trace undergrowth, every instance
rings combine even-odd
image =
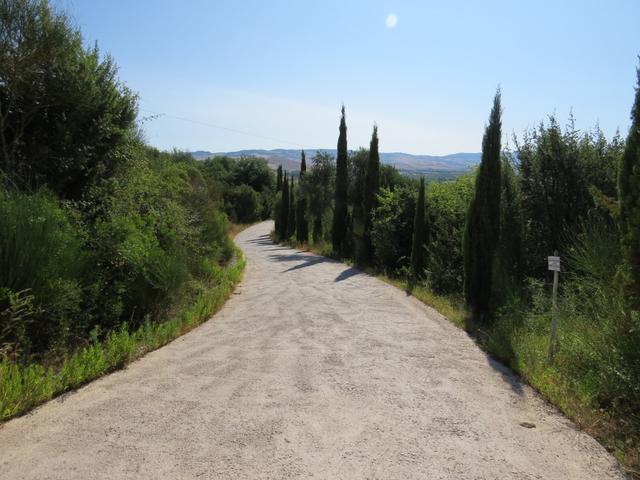
[[[32,363],[25,365],[11,362],[6,358],[0,361],[0,420],[6,420],[22,414],[60,394],[78,387],[90,381],[124,366],[193,329],[209,318],[219,309],[241,278],[245,265],[245,260],[240,250],[236,248],[236,260],[225,267],[212,263],[200,285],[199,293],[195,301],[169,320],[161,323],[154,323],[148,317],[139,328],[132,330],[124,323],[118,330],[110,332],[100,340],[95,333],[90,344],[63,359],[59,366],[45,366],[39,363]]]

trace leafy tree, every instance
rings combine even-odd
[[[377,197],[380,185],[380,161],[378,149],[378,141],[377,126],[374,125],[372,136],[370,144],[363,200],[364,230],[363,241],[363,254],[362,258],[365,262],[370,263],[372,259],[373,249],[371,238],[372,220],[372,213],[377,205]]]
[[[234,185],[248,185],[257,192],[262,192],[268,190],[273,190],[275,180],[273,171],[268,165],[267,161],[263,158],[251,157],[242,157],[236,161],[231,174],[231,180]]]
[[[256,221],[260,216],[260,206],[261,200],[259,194],[248,185],[242,184],[231,188],[225,192],[225,199],[227,212],[233,221],[240,223],[250,223]]]
[[[388,188],[392,190],[399,186],[403,186],[407,187],[411,186],[417,188],[418,186],[418,181],[406,175],[401,174],[393,165],[387,165],[381,164],[380,167],[379,181],[380,187]]]
[[[280,211],[280,220],[279,222],[280,230],[277,235],[283,240],[287,238],[287,234],[289,230],[288,222],[289,220],[289,210],[290,206],[289,201],[289,184],[286,171],[284,172],[282,189],[282,193]]]
[[[508,157],[504,155],[501,166],[501,179],[502,183],[500,217],[500,229],[498,251],[496,263],[496,291],[505,293],[519,285],[523,275],[523,255],[522,251],[523,233],[523,223],[517,179],[516,174]]]
[[[295,233],[296,223],[296,204],[294,192],[294,180],[292,175],[290,179],[289,196],[288,218],[287,227],[287,238],[290,238]]]
[[[481,164],[478,169],[474,196],[470,202],[463,241],[464,253],[464,288],[465,300],[478,318],[485,319],[491,305],[494,257],[499,237],[500,227],[501,171],[501,95],[499,89],[495,96],[493,106],[483,139]]]
[[[586,169],[581,160],[578,135],[571,118],[567,130],[563,133],[555,118],[551,117],[548,126],[541,124],[536,131],[526,133],[522,144],[517,144],[518,156],[520,163],[520,186],[523,213],[525,220],[525,253],[526,273],[530,275],[543,276],[546,268],[545,260],[554,250],[565,251],[569,248],[566,241],[578,231],[594,205],[588,186]]]
[[[63,197],[76,199],[99,179],[112,175],[116,167],[127,159],[126,152],[117,150],[135,135],[135,120],[137,113],[137,96],[118,81],[116,65],[110,57],[102,57],[97,47],[84,50],[81,33],[70,22],[67,16],[54,10],[46,1],[32,0],[5,0],[0,3],[0,136],[0,169],[10,176],[14,184],[26,188],[45,185]]]
[[[304,150],[301,153],[301,163],[299,181],[299,191],[296,212],[296,229],[297,241],[300,243],[304,243],[308,242],[308,222],[306,217],[307,203],[303,190],[303,184],[305,180],[306,168],[306,156]]]
[[[341,111],[341,116],[337,149],[335,185],[334,211],[332,227],[332,244],[335,252],[341,254],[344,252],[344,246],[348,224],[348,215],[347,194],[349,181],[348,180],[348,168],[347,131],[345,115],[345,109],[343,104]]]
[[[630,274],[630,278],[628,283],[629,289],[630,304],[635,309],[640,309],[640,68],[637,69],[638,83],[636,87],[634,104],[631,113],[631,125],[627,139],[625,150],[620,163],[619,176],[620,222],[624,252]]]
[[[415,213],[414,222],[412,242],[411,259],[412,274],[414,279],[422,277],[424,272],[425,264],[425,244],[426,240],[425,209],[425,189],[424,178],[421,177]]]

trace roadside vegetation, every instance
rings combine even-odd
[[[515,147],[512,151],[503,147],[501,92],[497,91],[483,139],[482,161],[475,171],[449,181],[428,181],[402,176],[390,166],[380,164],[378,153],[378,128],[374,125],[370,148],[348,151],[346,114],[343,106],[339,125],[337,159],[318,152],[296,182],[277,182],[275,239],[347,261],[404,289],[434,307],[472,335],[482,347],[509,366],[611,450],[631,474],[640,470],[640,253],[640,93],[636,90],[631,129],[626,139],[617,134],[608,140],[597,126],[589,131],[577,131],[572,116],[563,128],[553,116],[513,140]],[[550,354],[552,272],[547,271],[547,256],[560,255],[562,268],[557,310],[559,329],[554,356]],[[307,227],[300,233],[287,222],[303,213]],[[279,168],[278,178],[288,178]]]
[[[70,20],[45,2],[33,0],[8,0],[0,2],[0,421],[24,412],[33,406],[121,366],[166,343],[207,319],[224,301],[240,277],[244,261],[229,237],[230,222],[246,223],[269,217],[273,205],[275,176],[263,160],[216,158],[199,163],[183,151],[161,152],[145,144],[138,124],[136,95],[118,79],[115,62],[95,47],[86,48],[80,33]]]

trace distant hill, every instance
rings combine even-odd
[[[417,155],[399,152],[391,152],[389,153],[380,153],[381,162],[386,164],[393,165],[401,172],[411,175],[424,175],[431,178],[452,178],[468,171],[480,162],[481,153],[457,153],[443,156]],[[217,152],[199,151],[191,152],[195,159],[202,160],[215,156],[220,156],[224,155],[235,158],[246,156],[254,156],[265,158],[271,167],[276,168],[281,164],[285,170],[292,171],[298,170],[300,165],[300,150],[288,149],[280,149],[266,150],[256,149],[254,150],[244,150],[232,152]],[[336,155],[336,149],[306,149],[308,163],[317,151],[326,152],[334,156]]]

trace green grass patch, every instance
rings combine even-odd
[[[36,363],[23,365],[5,360],[0,361],[0,420],[6,420],[22,414],[62,393],[76,388],[105,374],[124,367],[129,363],[162,346],[196,327],[211,317],[223,304],[241,278],[246,262],[240,250],[236,248],[236,260],[225,267],[211,265],[200,294],[193,303],[183,309],[169,320],[161,323],[154,323],[148,320],[138,330],[132,331],[125,325],[115,331],[109,332],[104,339],[95,341],[64,359],[59,367],[47,367]]]

